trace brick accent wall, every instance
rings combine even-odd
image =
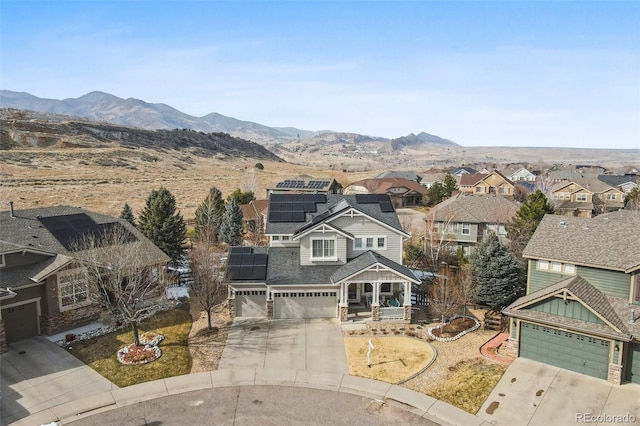
[[[6,338],[5,323],[3,319],[0,319],[0,353],[4,353],[7,352],[8,348],[6,340]]]
[[[347,321],[348,319],[348,304],[341,304],[339,307],[339,317],[341,321]]]
[[[227,299],[228,301],[228,308],[229,314],[231,319],[234,319],[236,315],[236,302],[235,297],[231,297]]]
[[[377,304],[372,304],[371,309],[372,317],[372,321],[380,321],[380,306]]]
[[[42,315],[40,319],[41,331],[43,334],[50,335],[58,333],[69,329],[87,324],[97,320],[100,316],[101,309],[99,305],[91,305],[59,313],[49,316]]]
[[[405,305],[404,304],[403,309],[404,307],[403,320],[408,321],[410,322],[411,318],[411,305]]]
[[[274,317],[274,303],[273,299],[270,299],[266,301],[266,311],[267,319],[273,319]]]
[[[517,338],[509,337],[509,338],[507,342],[506,349],[509,354],[516,357],[518,356],[519,348],[519,342]]]
[[[622,373],[623,369],[622,365],[614,364],[609,364],[608,373],[608,382],[618,385],[622,384]]]

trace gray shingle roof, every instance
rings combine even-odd
[[[299,247],[270,247],[268,253],[269,257],[267,273],[267,285],[294,285],[317,284],[331,284],[331,276],[340,265],[314,265],[306,266],[300,265],[300,251]]]
[[[378,263],[391,269],[399,274],[416,283],[420,283],[420,280],[416,278],[412,271],[408,268],[393,261],[373,251],[368,251],[363,253],[335,271],[331,276],[332,282],[337,283],[349,277]]]
[[[623,337],[628,339],[630,335],[626,325],[619,315],[623,312],[618,312],[613,308],[609,298],[580,276],[575,276],[520,298],[503,310],[506,315],[542,320],[548,323],[567,326],[576,329],[589,332],[597,331],[601,334],[614,335],[618,337]],[[564,289],[569,291],[589,308],[600,315],[604,320],[613,325],[615,329],[608,326],[552,314],[539,312],[526,309],[526,305],[537,300],[544,300],[546,296],[550,296]]]
[[[453,222],[503,224],[510,223],[513,217],[519,209],[518,203],[507,199],[498,195],[468,195],[460,192],[459,194],[448,199],[433,207],[427,215],[427,220],[432,220],[444,222]]]
[[[600,268],[624,271],[628,273],[640,268],[640,215],[637,211],[621,210],[591,218],[586,218],[552,215],[546,215],[543,219],[523,252],[523,256],[527,258],[553,260]]]

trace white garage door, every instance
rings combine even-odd
[[[337,315],[337,291],[320,291],[318,292],[292,292],[274,293],[274,318],[279,319],[314,318],[335,318]]]
[[[236,291],[236,317],[266,317],[266,291],[251,290]]]

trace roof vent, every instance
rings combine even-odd
[[[9,202],[10,212],[10,216],[11,218],[15,218],[14,208],[14,204],[13,201],[11,201]]]

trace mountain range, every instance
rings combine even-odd
[[[392,150],[398,150],[404,147],[426,144],[434,144],[446,146],[459,146],[455,142],[422,132],[393,139],[349,133],[339,133],[328,130],[320,131],[312,131],[289,127],[270,127],[257,123],[237,119],[214,112],[201,117],[191,116],[163,103],[148,103],[142,100],[131,98],[124,99],[104,92],[94,91],[77,98],[53,99],[40,98],[29,93],[6,90],[0,90],[0,107],[74,116],[113,124],[152,130],[188,129],[206,133],[221,132],[262,144],[301,141],[318,142],[338,139],[356,142],[372,142],[389,143]]]

